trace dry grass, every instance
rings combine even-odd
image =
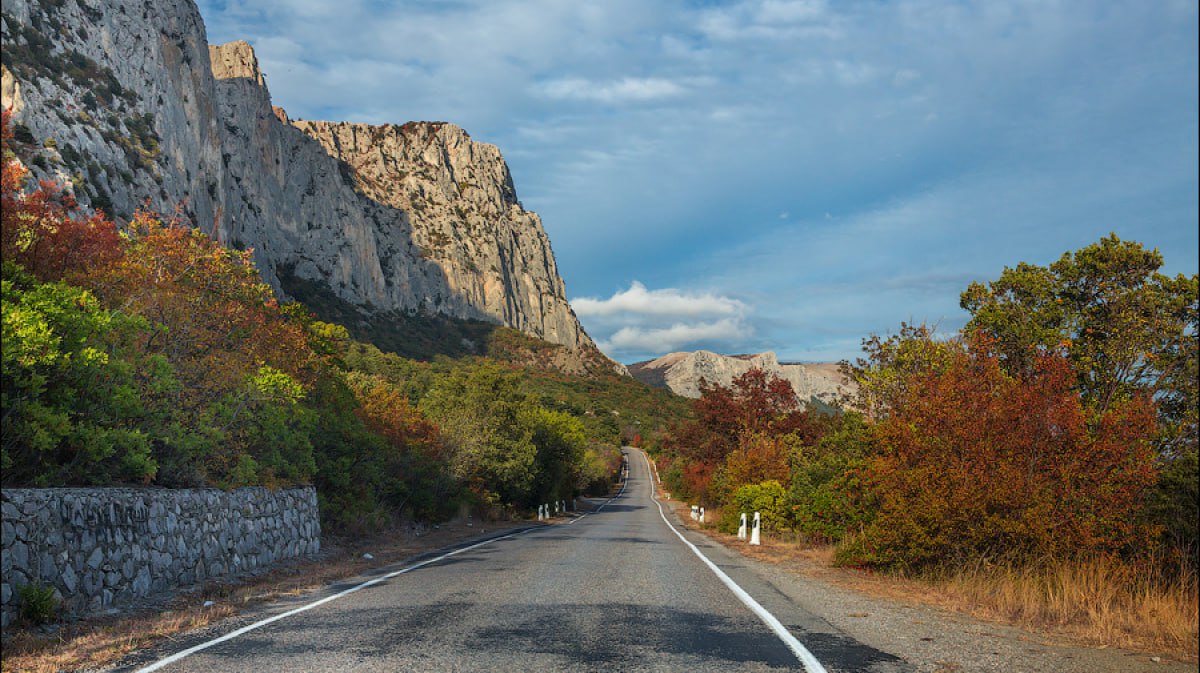
[[[1175,655],[1196,659],[1200,620],[1196,575],[1185,566],[1166,574],[1161,563],[1131,564],[1101,558],[1052,564],[1040,568],[1003,565],[962,570],[932,581],[932,585],[951,598],[953,602],[975,614],[1039,630],[1050,629],[1064,632],[1081,641],[1096,645],[1111,645],[1142,650],[1163,650]]]
[[[807,544],[793,536],[766,535],[761,546],[751,547],[731,536],[717,532],[712,522],[702,526],[690,519],[687,504],[671,502],[681,521],[749,557],[851,589],[904,602],[930,605],[991,621],[1022,627],[1039,635],[1055,637],[1076,644],[1159,652],[1184,660],[1197,661],[1200,632],[1200,603],[1197,576],[1184,566],[1164,573],[1164,564],[1155,562],[1132,565],[1107,558],[1045,565],[1041,567],[1016,567],[1009,565],[984,565],[934,577],[904,577],[834,566],[835,546]]]
[[[419,535],[406,531],[396,531],[364,539],[326,539],[321,559],[287,565],[240,583],[211,583],[194,593],[178,596],[161,609],[136,614],[86,620],[66,625],[50,635],[36,630],[13,630],[11,637],[5,637],[0,668],[3,672],[51,673],[104,667],[137,650],[146,648],[175,635],[205,626],[267,601],[310,592],[326,585],[417,554],[449,545],[487,531],[495,532],[527,524],[519,521],[482,524],[463,520],[441,525],[440,529]],[[376,558],[370,560],[361,557],[367,550]]]

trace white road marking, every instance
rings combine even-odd
[[[622,495],[628,483],[628,476],[623,483],[621,488],[618,493],[608,499],[595,510],[570,521],[564,525],[570,525],[585,518],[590,515],[600,511],[615,499]]]
[[[133,673],[150,673],[193,654],[290,616],[301,613],[373,585],[458,554],[495,542],[511,538],[529,531],[515,533],[490,539],[423,561],[362,583],[351,588],[298,608],[256,622],[219,637],[184,650],[138,670]],[[567,525],[574,523],[593,513],[598,512],[614,500],[623,494],[628,483],[628,477],[618,493],[607,500],[594,511],[571,521]]]
[[[661,505],[655,496],[653,485],[651,485],[651,498],[658,508],[661,518],[671,530],[736,596],[770,628],[799,659],[808,673],[827,673],[825,668],[804,645],[790,633],[784,625],[710,560],[693,544],[684,537],[668,520]],[[641,453],[649,471],[650,465],[646,454]]]
[[[458,554],[489,544],[514,537],[534,529],[530,529],[490,539],[443,554],[435,558],[425,560],[367,581],[333,595],[274,616],[256,622],[219,637],[184,650],[138,670],[133,673],[150,673],[193,654],[290,616],[298,614],[400,575]]]

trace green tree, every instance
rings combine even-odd
[[[1047,268],[1024,263],[1004,270],[999,279],[988,284],[972,283],[961,297],[961,306],[973,315],[965,331],[981,329],[996,339],[1007,369],[1014,374],[1027,374],[1040,353],[1052,351],[1066,353],[1076,372],[1084,401],[1100,413],[1140,392],[1155,398],[1161,422],[1160,452],[1167,456],[1195,450],[1197,429],[1198,300],[1200,285],[1197,275],[1171,277],[1160,273],[1162,255],[1135,242],[1121,240],[1114,234],[1073,253],[1068,252]]]
[[[538,450],[533,440],[533,429],[526,419],[534,404],[521,390],[519,377],[495,366],[485,365],[470,371],[460,370],[438,381],[421,401],[420,408],[441,427],[449,450],[452,473],[485,499],[508,504],[527,503],[533,489]]]
[[[142,353],[141,344],[152,331],[147,321],[104,309],[90,292],[61,283],[41,283],[8,261],[3,266],[2,299],[3,322],[2,453],[0,460],[5,484],[52,485],[148,481],[158,469],[151,455],[152,409],[143,401],[146,394],[172,386],[170,367]]]

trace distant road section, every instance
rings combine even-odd
[[[267,673],[286,671],[799,671],[870,671],[881,673],[911,670],[901,660],[855,642],[813,615],[804,612],[727,550],[686,530],[677,519],[654,501],[649,464],[638,449],[626,449],[630,474],[625,490],[600,510],[566,525],[543,527],[446,552],[416,564],[385,569],[366,584],[359,580],[278,606],[253,620],[229,624],[222,632],[184,638],[172,648],[143,653],[123,671],[245,671]]]

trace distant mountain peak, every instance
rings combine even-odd
[[[788,381],[801,402],[807,404],[814,398],[823,403],[832,404],[842,396],[853,391],[854,385],[842,375],[838,363],[781,364],[773,351],[754,354],[722,355],[709,351],[699,350],[691,352],[673,352],[655,359],[629,365],[628,370],[631,375],[649,385],[666,388],[682,396],[696,398],[700,396],[700,380],[725,386],[730,386],[734,378],[754,368],[758,368]]]

